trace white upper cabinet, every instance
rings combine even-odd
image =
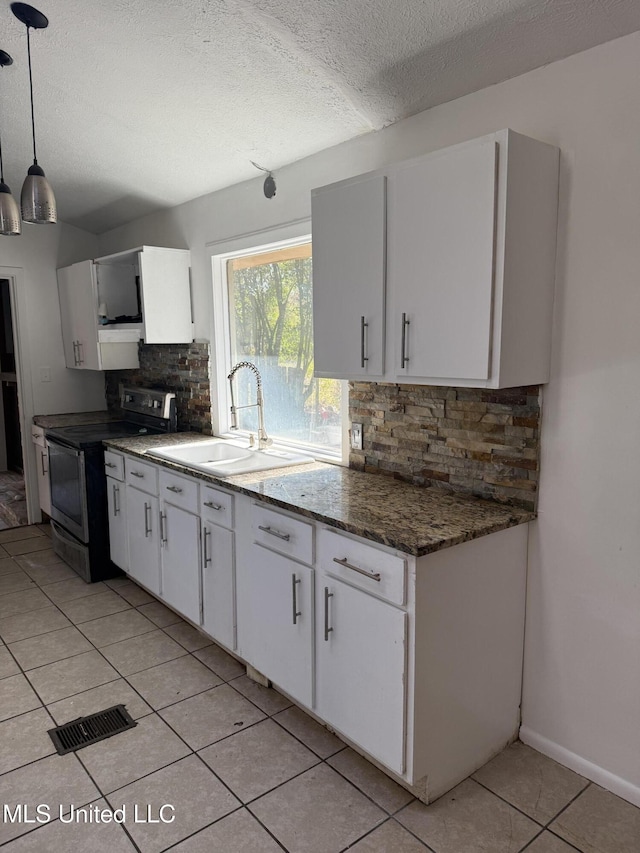
[[[313,223],[315,368],[317,375],[354,379],[367,377],[391,382],[497,388],[548,382],[555,267],[559,149],[506,130],[391,166],[384,170],[312,192]],[[386,296],[386,325],[365,327],[365,343],[371,347],[383,328],[384,362],[378,374],[378,361],[361,363],[361,337],[344,332],[352,314],[375,317]],[[382,220],[376,213],[373,186],[379,189],[387,178]],[[348,256],[351,281],[340,275]]]
[[[390,181],[389,212],[389,281],[393,282],[392,299],[394,304],[392,330],[396,344],[390,366],[396,378],[433,377],[449,380],[464,379],[488,380],[489,370],[492,306],[496,180],[496,142],[490,141],[414,161],[398,168]]]
[[[67,367],[82,369],[103,370],[134,368],[138,366],[138,342],[141,338],[147,343],[190,343],[193,339],[189,273],[190,251],[150,247],[141,248],[91,261],[85,261],[58,270],[58,281],[63,339]],[[110,322],[103,325],[98,321],[101,308]]]
[[[356,377],[383,378],[384,365],[386,200],[386,178],[375,173],[317,190],[312,193],[312,211],[314,346],[316,375],[332,378]]]

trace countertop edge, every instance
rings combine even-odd
[[[399,551],[417,558],[494,533],[535,520],[538,513],[507,505],[496,505],[496,509],[501,508],[509,515],[488,524],[480,529],[471,530],[455,535],[443,535],[423,545],[419,545],[403,542],[400,538],[384,535],[379,531],[357,524],[350,524],[304,507],[264,494],[248,485],[236,482],[236,478],[223,478],[151,455],[147,451],[122,446],[122,439],[115,438],[103,441],[103,445],[109,449],[146,460],[176,473],[234,492],[243,494],[251,498],[319,522],[331,527]],[[470,506],[475,499],[473,496],[469,496]],[[282,473],[278,476],[286,477],[288,473]],[[275,469],[282,472],[288,469]],[[127,444],[132,440],[128,436]],[[295,471],[301,471],[299,466]]]

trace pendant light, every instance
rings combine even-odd
[[[7,236],[13,236],[20,235],[21,231],[21,223],[20,216],[17,204],[11,193],[10,189],[4,180],[3,167],[1,137],[0,139],[0,235]],[[0,49],[0,67],[6,67],[13,63],[12,57],[4,51]]]
[[[23,185],[21,195],[21,205],[22,217],[24,221],[37,224],[48,224],[57,222],[57,212],[54,194],[42,168],[38,164],[36,150],[34,109],[30,41],[30,29],[42,29],[48,27],[48,21],[47,17],[30,5],[23,3],[11,3],[11,9],[16,18],[26,25],[31,107],[32,132],[34,160],[33,165],[29,168],[28,173]]]

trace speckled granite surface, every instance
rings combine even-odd
[[[489,501],[442,491],[438,489],[415,486],[384,476],[364,473],[339,466],[319,463],[223,478],[207,475],[181,465],[151,457],[147,459],[170,469],[237,491],[371,540],[416,556],[420,556],[531,520],[536,517],[534,513]],[[144,457],[147,450],[163,446],[207,440],[208,436],[199,436],[192,433],[178,433],[171,436],[150,436],[109,440],[104,444],[112,449]]]
[[[33,421],[35,425],[48,429],[70,426],[89,424],[101,423],[122,418],[105,410],[101,411],[47,415],[38,415],[34,416]]]

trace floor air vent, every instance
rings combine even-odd
[[[102,711],[80,718],[48,731],[58,754],[63,755],[69,753],[111,737],[137,725],[128,713],[123,705],[117,705]]]

